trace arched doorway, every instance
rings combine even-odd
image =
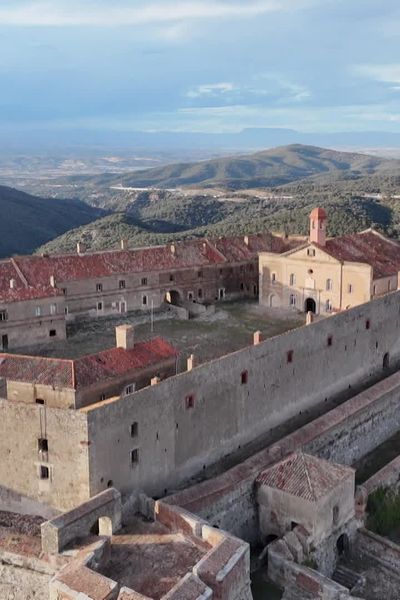
[[[316,303],[314,299],[312,298],[307,298],[305,302],[305,311],[306,313],[311,312],[314,314],[316,314]]]
[[[347,534],[342,534],[338,539],[336,544],[337,552],[339,558],[348,555],[350,546],[349,541]]]
[[[385,354],[383,357],[383,370],[388,370],[390,366],[390,357],[389,353],[385,353]]]
[[[182,302],[181,301],[181,294],[176,290],[171,290],[167,291],[164,298],[164,302],[176,306],[181,306]]]

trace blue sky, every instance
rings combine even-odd
[[[313,132],[358,131],[400,131],[400,3],[396,0],[50,0],[0,0],[0,131],[46,130],[61,131],[70,128],[115,131],[162,131],[235,132],[248,127],[284,127]]]

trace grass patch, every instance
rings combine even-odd
[[[398,536],[395,533],[399,531],[400,525],[400,493],[394,491],[387,487],[380,487],[369,496],[367,508],[368,512],[367,527],[371,530],[378,534],[395,540]]]

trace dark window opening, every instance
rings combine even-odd
[[[287,363],[291,363],[293,362],[293,358],[294,352],[293,350],[289,350],[287,353]]]
[[[144,306],[147,305],[147,296],[143,296],[142,299],[142,303]]]
[[[51,329],[49,332],[49,337],[56,337],[57,333],[55,329]]]
[[[131,464],[137,464],[139,461],[139,449],[133,449],[130,454],[131,460]]]
[[[7,310],[1,310],[0,313],[0,321],[7,321],[8,319],[8,315]]]
[[[40,479],[49,479],[49,469],[47,466],[41,465],[40,468]]]
[[[389,369],[390,365],[390,357],[389,353],[385,353],[384,357],[383,358],[383,369],[385,370]]]
[[[328,336],[327,341],[327,343],[328,347],[332,346],[333,342],[333,338],[332,336]]]
[[[248,371],[246,370],[241,373],[241,381],[242,385],[248,383]]]
[[[48,452],[48,440],[45,438],[39,438],[38,441],[38,450],[42,452]]]
[[[365,327],[368,331],[370,328],[370,321],[371,320],[367,319],[365,325]]]
[[[335,505],[333,509],[333,525],[337,525],[337,524],[339,520],[339,506]]]
[[[125,280],[120,280],[119,283],[119,289],[125,289],[126,285]]]
[[[174,281],[174,276],[175,275],[171,274],[169,276],[169,281],[172,282]]]
[[[107,483],[107,486],[108,488],[113,487],[113,480],[109,480]]]
[[[198,290],[198,297],[201,298],[202,298],[203,294],[202,290],[200,287]]]
[[[244,290],[244,285],[242,282],[240,285],[240,290],[244,291],[242,290]]]
[[[293,531],[298,525],[298,523],[293,521],[291,523],[291,530]]]
[[[203,275],[203,272],[202,271],[198,271],[198,274],[197,274],[200,279]]]
[[[36,398],[35,402],[38,404],[42,405],[46,404],[45,403],[44,399],[38,398]]]
[[[7,334],[3,334],[2,337],[2,349],[6,351],[7,350],[8,350],[9,343],[8,336]]]
[[[141,285],[147,285],[148,280],[146,279],[148,278],[142,278],[141,281]]]
[[[135,422],[131,424],[130,433],[131,431],[131,437],[137,437],[138,435],[138,424],[139,423]]]
[[[190,409],[194,408],[195,402],[195,398],[194,394],[188,394],[185,399],[185,403],[186,409]]]

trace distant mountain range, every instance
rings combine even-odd
[[[388,159],[356,153],[342,152],[315,147],[295,144],[246,155],[219,158],[191,163],[180,163],[122,174],[106,174],[99,176],[82,176],[64,178],[63,182],[74,183],[78,187],[90,187],[99,190],[111,189],[116,186],[138,188],[207,188],[244,189],[280,186],[311,177],[328,176],[335,178],[359,177],[400,172],[400,160]]]
[[[31,253],[39,246],[71,229],[96,220],[106,212],[92,207],[78,200],[60,200],[40,198],[5,186],[0,186],[0,257],[16,254],[24,254]]]

